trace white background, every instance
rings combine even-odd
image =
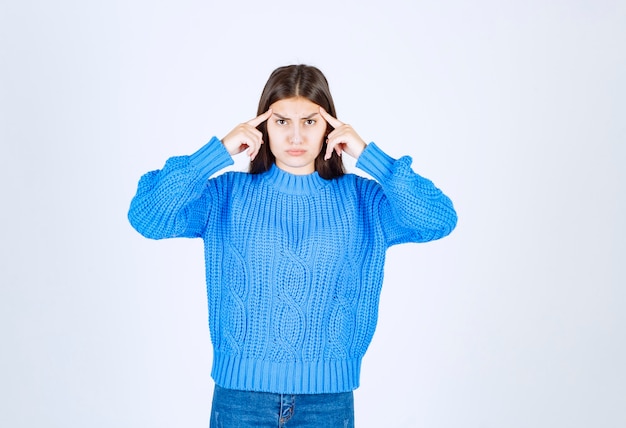
[[[207,427],[212,388],[202,247],[200,240],[149,241],[129,227],[125,214],[142,173],[161,167],[168,156],[193,153],[213,135],[222,137],[235,125],[254,116],[263,84],[274,68],[295,62],[318,65],[329,78],[340,118],[395,157],[411,154],[415,171],[431,179],[454,200],[460,224],[450,237],[434,243],[394,247],[389,253],[377,332],[363,365],[362,385],[355,394],[358,427],[626,427],[626,274],[625,269],[626,3],[617,0],[337,1],[296,2],[23,0],[2,2],[0,9],[0,226],[0,427]]]

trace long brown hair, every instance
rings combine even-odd
[[[266,112],[272,104],[283,99],[298,97],[302,97],[322,107],[333,117],[337,117],[335,108],[327,80],[321,71],[316,67],[305,65],[291,65],[278,68],[272,72],[262,92],[258,106],[257,115]],[[345,171],[341,157],[333,151],[331,158],[325,162],[324,157],[326,150],[326,136],[332,131],[333,127],[328,123],[321,150],[315,161],[315,169],[322,178],[331,179],[344,175]],[[251,162],[249,172],[255,174],[261,173],[269,170],[275,162],[275,157],[270,151],[266,122],[262,122],[257,128],[262,133],[264,141],[255,159]]]

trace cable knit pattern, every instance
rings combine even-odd
[[[357,165],[376,179],[370,180],[349,173],[335,180],[324,180],[316,173],[304,176],[292,175],[275,167],[266,173],[255,175],[239,172],[228,172],[211,179],[211,175],[232,163],[232,159],[219,140],[214,138],[193,155],[169,158],[162,170],[149,172],[142,177],[129,211],[129,222],[144,236],[155,239],[175,237],[200,237],[204,240],[210,332],[214,350],[212,376],[217,384],[226,388],[283,393],[324,393],[349,391],[358,387],[361,361],[375,331],[386,249],[391,245],[407,242],[424,242],[444,237],[454,229],[457,218],[451,201],[429,181],[411,171],[411,158],[392,159],[371,142],[359,158]]]

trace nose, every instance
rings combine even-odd
[[[300,128],[298,124],[294,124],[291,136],[291,143],[294,144],[301,144],[302,142],[302,136]]]

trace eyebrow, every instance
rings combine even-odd
[[[307,116],[301,118],[301,120],[308,120],[319,114],[318,112],[315,112]],[[286,117],[278,113],[273,112],[273,115],[277,116],[279,119],[286,120],[291,120],[291,118]]]

